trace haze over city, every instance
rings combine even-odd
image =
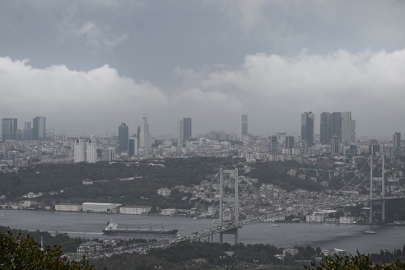
[[[403,32],[405,4],[399,1],[310,1],[304,2],[282,1],[172,1],[165,2],[144,1],[78,1],[60,2],[37,0],[33,1],[1,1],[0,6],[0,95],[0,118],[19,118],[19,126],[39,115],[46,116],[48,129],[71,130],[78,133],[85,130],[89,133],[116,132],[120,123],[125,122],[130,128],[130,134],[135,133],[142,113],[148,114],[151,133],[175,135],[178,118],[189,117],[193,118],[193,134],[215,130],[237,133],[239,126],[239,116],[243,111],[249,114],[249,133],[265,136],[281,131],[300,136],[300,113],[312,111],[315,115],[315,132],[319,134],[319,116],[320,112],[349,111],[356,120],[356,131],[358,135],[390,138],[395,131],[405,133],[404,107],[405,93],[405,32]]]

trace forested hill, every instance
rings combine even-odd
[[[299,188],[311,191],[318,191],[324,189],[321,185],[316,182],[300,179],[298,177],[292,176],[287,175],[287,172],[291,169],[302,167],[305,166],[293,161],[288,161],[284,162],[259,162],[252,164],[252,169],[249,173],[245,174],[250,177],[259,179],[260,184],[264,183],[268,183],[279,186],[289,192]]]
[[[156,193],[158,189],[164,187],[171,188],[177,185],[191,186],[198,184],[209,175],[215,175],[221,167],[229,169],[246,167],[241,160],[229,158],[189,158],[187,159],[166,159],[159,162],[155,161],[145,161],[138,163],[127,163],[119,162],[111,164],[104,162],[100,162],[93,164],[82,163],[70,164],[42,164],[27,168],[21,168],[18,173],[0,174],[0,196],[4,195],[11,199],[16,199],[29,192],[39,192],[48,193],[52,191],[60,193],[52,196],[48,194],[36,199],[56,203],[69,201],[80,203],[87,201],[110,202],[129,204],[156,205],[160,207],[190,207],[188,200],[182,200],[183,193],[174,190],[169,198],[164,198]],[[290,169],[297,167],[299,163],[289,162],[278,162],[274,163],[266,162],[253,164],[254,169],[246,175],[259,179],[259,183],[272,183],[280,186],[288,191],[299,188],[311,190],[318,190],[322,187],[315,183],[289,176],[285,173]],[[85,178],[96,181],[93,185],[82,185]],[[139,177],[130,181],[121,181],[118,179],[133,177]],[[151,162],[163,164],[165,166],[151,166]],[[240,174],[245,173],[241,169]]]

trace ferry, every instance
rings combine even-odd
[[[370,229],[370,230],[363,231],[363,234],[376,234],[376,232],[375,231]]]

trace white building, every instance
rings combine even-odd
[[[150,140],[149,127],[147,114],[142,114],[141,116],[140,135],[140,148],[147,150],[150,148]]]
[[[75,140],[74,145],[74,163],[84,162],[85,160],[85,142],[81,140]]]
[[[98,252],[102,250],[103,249],[103,245],[100,243],[92,241],[85,243],[79,245],[79,246],[77,249],[77,253],[80,254],[93,254]]]
[[[55,210],[58,211],[67,211],[78,212],[82,210],[82,205],[80,204],[56,204],[55,206]]]
[[[306,222],[311,223],[323,223],[324,221],[324,215],[320,214],[316,214],[318,215],[306,215]]]
[[[97,161],[97,139],[95,135],[91,135],[91,139],[87,142],[87,162],[90,163],[96,163]]]
[[[173,215],[177,213],[177,209],[173,208],[168,208],[170,209],[162,209],[161,214],[164,215]]]
[[[152,208],[151,206],[122,206],[124,207],[120,207],[119,212],[122,214],[146,214],[150,213],[150,212]]]
[[[100,203],[86,202],[82,204],[82,210],[85,212],[90,212],[109,213],[118,213],[119,211],[119,209],[118,209],[121,205],[122,204],[108,203]]]

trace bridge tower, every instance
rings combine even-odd
[[[221,226],[224,225],[223,216],[223,202],[234,202],[234,221],[233,223],[235,227],[234,229],[224,232],[219,233],[219,243],[223,244],[223,234],[234,234],[235,236],[235,244],[239,243],[238,242],[238,233],[239,215],[239,211],[238,188],[238,169],[236,168],[233,170],[223,170],[221,167],[220,172],[220,202],[219,217],[219,221]],[[224,199],[224,193],[223,191],[224,187],[224,183],[223,174],[228,174],[232,177],[233,177],[235,181],[234,188],[234,197],[225,197]]]
[[[381,221],[384,223],[386,219],[385,210],[386,206],[385,193],[385,155],[382,155],[381,160],[382,158],[382,176],[380,177],[373,177],[373,156],[374,158],[373,152],[370,159],[370,199],[369,197],[370,203],[370,208],[369,219],[371,224],[372,222],[372,218],[373,200],[372,196],[373,192],[373,181],[381,181],[382,191],[381,193],[382,217]],[[377,204],[377,202],[374,203]]]

